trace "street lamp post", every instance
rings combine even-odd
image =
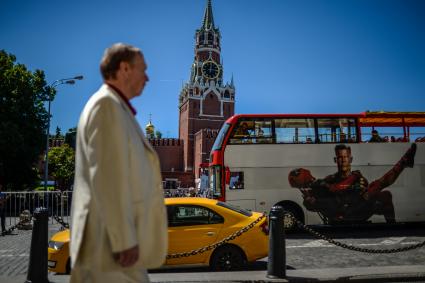
[[[52,93],[52,89],[54,89],[58,86],[64,84],[75,84],[76,80],[82,80],[84,76],[80,75],[71,78],[67,78],[61,79],[55,81],[49,85],[48,102],[48,122],[46,132],[46,141],[45,156],[44,177],[44,189],[47,193],[48,170],[48,157],[50,130],[50,113],[51,109]]]

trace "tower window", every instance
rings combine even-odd
[[[208,40],[207,44],[213,44],[213,35],[214,34],[208,33],[208,38],[207,36]]]

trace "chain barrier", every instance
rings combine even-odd
[[[13,231],[17,229],[20,230],[31,230],[32,228],[32,218],[30,212],[27,210],[25,210],[20,214],[18,223],[10,227],[4,231],[2,231],[0,235],[3,236],[7,235],[11,235]]]
[[[203,253],[212,249],[214,249],[226,243],[235,239],[245,233],[251,229],[264,218],[266,217],[266,214],[263,214],[251,223],[227,237],[220,241],[201,248],[196,249],[186,252],[171,254],[167,255],[166,259],[173,259],[178,258],[187,257]]]
[[[32,228],[32,223],[33,217],[30,216],[29,210],[27,214],[23,215],[26,211],[25,211],[20,215],[20,219],[18,223],[1,232],[0,236],[10,235],[13,231],[17,229],[24,230],[31,230]],[[53,215],[53,217],[61,226],[61,228],[68,229],[69,229],[69,223],[65,222],[63,218],[57,215]]]
[[[298,226],[302,228],[309,233],[318,238],[326,241],[337,246],[350,250],[359,252],[377,254],[388,254],[402,252],[411,250],[419,248],[425,246],[425,241],[420,243],[400,248],[386,249],[373,249],[361,248],[356,246],[343,243],[332,239],[318,232],[307,226],[292,215],[290,213],[285,215],[289,217],[296,222]]]
[[[10,235],[11,235],[14,230],[18,229],[19,228],[17,227],[21,225],[21,221],[20,221],[15,225],[10,227],[4,231],[1,232],[1,236]]]
[[[69,223],[65,222],[62,217],[61,217],[57,215],[53,215],[53,217],[61,226],[61,227],[65,229],[69,229]]]

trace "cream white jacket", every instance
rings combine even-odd
[[[144,136],[140,127],[131,111],[119,95],[107,85],[103,85],[88,101],[80,117],[77,131],[75,179],[72,206],[70,254],[73,266],[77,258],[89,266],[101,270],[126,270],[113,261],[113,253],[139,245],[139,260],[133,267],[151,268],[160,266],[165,259],[168,241],[166,212],[164,203],[159,160],[156,153]]]

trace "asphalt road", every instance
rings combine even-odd
[[[293,269],[299,270],[304,269],[337,268],[383,266],[421,265],[425,264],[425,247],[409,251],[392,254],[375,254],[355,252],[330,244],[323,240],[319,240],[304,232],[299,232],[287,235],[286,246],[286,264],[288,270]],[[355,227],[340,227],[336,228],[318,227],[313,228],[335,240],[348,244],[364,248],[377,249],[390,249],[404,247],[425,241],[425,224],[407,225]],[[13,235],[0,237],[0,274],[6,276],[26,275],[27,273],[32,231],[15,231]],[[267,270],[267,257],[250,265],[246,270]],[[176,268],[161,271],[159,272],[195,272],[206,271],[206,268]],[[59,230],[59,225],[49,225],[49,236]]]
[[[421,265],[425,264],[425,247],[403,252],[388,254],[378,254],[364,253],[348,250],[329,243],[327,241],[318,239],[305,232],[302,231],[286,235],[286,265],[288,270],[295,269],[343,268],[358,267],[383,266],[416,265]],[[362,248],[373,249],[388,249],[401,248],[420,243],[425,241],[425,224],[401,225],[390,226],[342,227],[333,228],[329,227],[311,227],[320,233],[340,242]],[[264,258],[250,265],[246,270],[267,270],[267,262],[268,258]],[[196,272],[209,270],[206,268],[171,268],[164,272]]]
[[[317,239],[306,233],[298,233],[300,234],[288,235],[288,240],[286,241],[287,267],[295,269],[328,268],[357,267],[425,264],[425,247],[403,252],[386,254],[380,254],[366,253],[348,250],[331,244],[326,241]],[[383,227],[384,226],[361,227],[324,228],[316,229],[321,233],[337,241],[347,244],[362,248],[373,249],[392,249],[402,248],[420,243],[425,241],[425,224],[417,224],[415,225],[398,225]]]

